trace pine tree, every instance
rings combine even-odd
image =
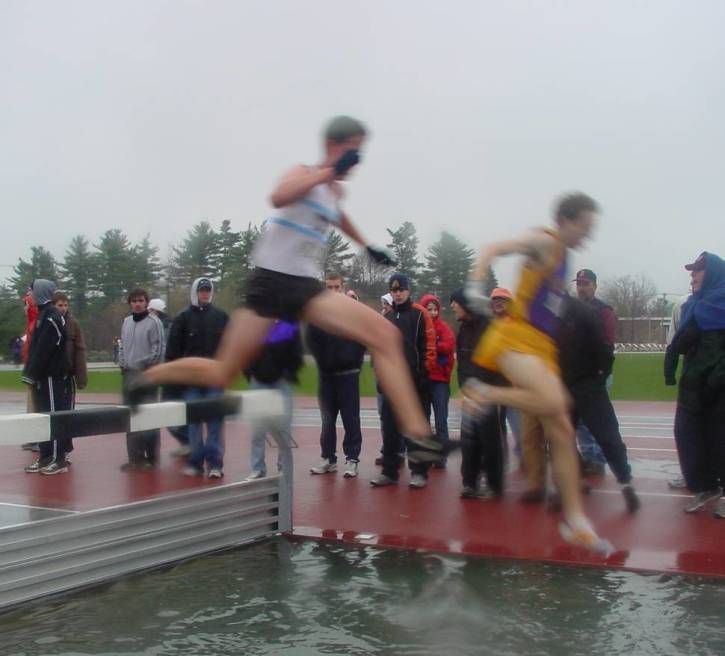
[[[324,273],[338,273],[347,278],[351,265],[351,261],[355,254],[349,251],[350,245],[348,241],[337,231],[333,231],[330,235],[328,241],[327,251],[324,263]]]
[[[406,220],[397,230],[386,229],[391,239],[387,245],[393,252],[398,263],[395,271],[407,275],[411,281],[411,285],[415,286],[418,281],[423,264],[418,259],[418,248],[419,242],[414,224]]]
[[[218,252],[216,256],[218,263],[218,278],[217,282],[220,289],[224,289],[227,285],[235,286],[233,276],[236,265],[240,256],[241,242],[241,233],[231,230],[231,220],[225,219],[222,222],[218,235],[217,246],[218,244]]]
[[[61,266],[65,279],[64,286],[70,297],[73,305],[73,311],[78,318],[84,318],[87,313],[89,292],[92,291],[92,284],[96,277],[96,266],[97,262],[90,250],[88,240],[81,235],[75,235],[67,249]]]
[[[158,254],[159,248],[152,243],[148,232],[144,238],[133,247],[133,252],[135,276],[134,285],[146,289],[150,292],[157,287],[161,276],[162,267]]]
[[[37,278],[41,278],[50,280],[60,286],[62,282],[54,256],[48,250],[41,246],[33,246],[31,249],[31,257],[28,263],[20,257],[13,270],[13,275],[10,279],[10,283],[12,287],[18,295],[23,295],[30,286],[33,280]]]
[[[95,247],[97,251],[94,255],[94,265],[95,277],[94,286],[98,291],[106,304],[125,298],[126,294],[137,284],[135,268],[137,264],[135,251],[130,244],[127,236],[119,229],[109,229],[102,235],[99,242]]]
[[[171,272],[173,280],[182,286],[190,285],[195,278],[203,276],[216,280],[219,269],[219,254],[218,235],[207,221],[202,221],[190,229],[180,246],[173,247]]]
[[[421,279],[424,288],[420,291],[432,292],[439,296],[447,296],[452,291],[461,287],[466,280],[474,260],[474,251],[453,235],[444,231],[438,241],[431,245],[425,257],[426,261],[426,269]]]

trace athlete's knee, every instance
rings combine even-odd
[[[376,322],[371,328],[368,339],[368,345],[371,350],[383,352],[397,348],[402,344],[401,332],[391,323],[386,320]]]

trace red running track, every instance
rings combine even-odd
[[[679,475],[672,436],[673,403],[616,403],[635,474],[635,485],[642,498],[642,508],[636,515],[627,514],[619,489],[611,474],[593,481],[594,489],[585,504],[599,532],[614,543],[618,551],[606,560],[563,543],[557,532],[559,516],[548,512],[545,507],[521,505],[516,498],[525,488],[525,479],[517,470],[510,473],[505,496],[499,500],[460,500],[459,455],[451,456],[447,470],[432,470],[426,490],[412,490],[407,487],[408,473],[403,471],[398,487],[372,489],[368,482],[379,470],[373,463],[381,442],[374,411],[374,399],[363,399],[366,417],[359,478],[344,480],[342,473],[311,476],[308,469],[319,460],[316,400],[298,397],[294,436],[300,447],[294,452],[295,468],[294,536],[392,548],[431,550],[446,553],[678,573],[725,576],[725,521],[715,519],[709,511],[690,516],[682,511],[689,494],[668,490],[666,479]],[[167,455],[176,442],[163,431],[161,467],[155,472],[121,473],[118,466],[125,460],[125,438],[121,435],[77,439],[70,473],[48,477],[21,471],[33,456],[17,447],[0,447],[0,509],[6,504],[75,511],[111,506],[193,487],[218,484],[204,479],[187,479],[181,473],[183,463]],[[227,425],[226,481],[237,481],[249,473],[248,429],[234,421]],[[112,402],[114,398],[87,395],[82,402]],[[0,402],[21,401],[21,396],[3,392]],[[267,463],[270,468],[276,459],[273,450],[268,448]]]

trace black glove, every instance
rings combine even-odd
[[[360,155],[358,149],[349,149],[343,153],[339,159],[335,162],[334,169],[337,177],[345,175],[349,170],[360,162]]]
[[[142,371],[134,370],[130,370],[125,373],[124,380],[124,396],[126,404],[130,407],[133,412],[137,411],[139,405],[145,402],[151,390],[156,389],[156,385],[148,383]]]
[[[395,267],[398,263],[387,250],[376,246],[367,246],[367,252],[370,258],[378,264],[389,267]]]

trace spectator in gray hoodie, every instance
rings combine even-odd
[[[125,378],[131,371],[141,371],[162,361],[165,348],[164,329],[160,320],[148,312],[149,295],[144,289],[137,288],[130,291],[127,298],[132,313],[124,319],[121,332],[121,344],[119,352],[119,364]],[[160,438],[160,430],[152,430],[127,433],[127,444],[128,462],[121,466],[122,471],[144,470],[153,469],[157,466]],[[158,388],[151,388],[145,395],[143,402],[154,402],[158,400]]]

